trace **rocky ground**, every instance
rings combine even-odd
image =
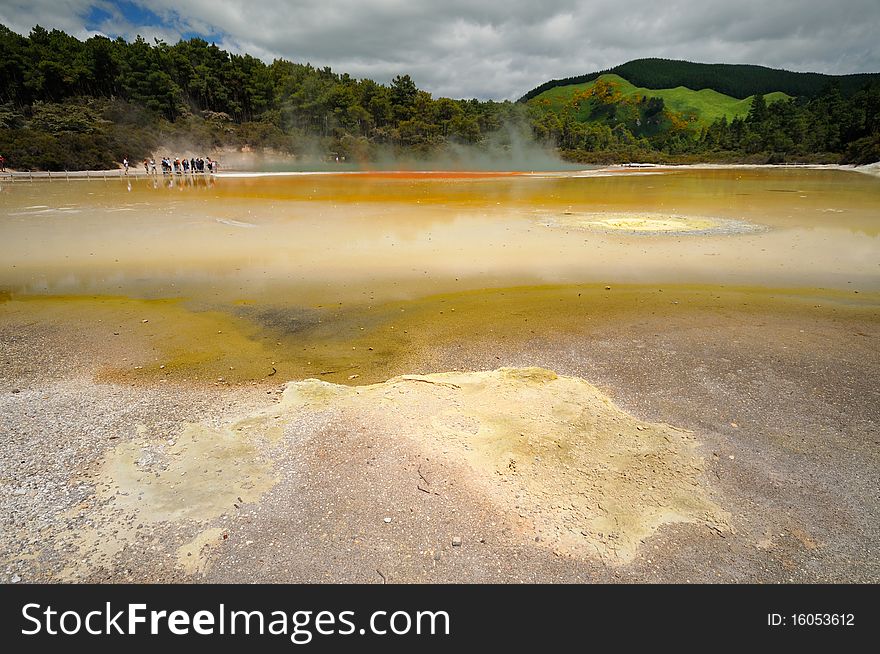
[[[421,354],[410,379],[354,389],[324,384],[286,386],[271,379],[249,384],[97,383],[97,364],[130,358],[137,343],[104,340],[17,314],[0,322],[0,580],[10,582],[64,581],[255,582],[880,582],[880,389],[877,315],[806,306],[786,311],[683,310],[680,314],[638,315],[532,341],[443,344]],[[491,371],[506,367],[532,372],[432,375],[444,371]]]

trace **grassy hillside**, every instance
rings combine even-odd
[[[689,122],[707,125],[724,116],[729,120],[747,115],[752,101],[752,95],[742,100],[718,92],[712,89],[704,89],[696,91],[680,86],[675,88],[653,89],[635,86],[620,76],[613,74],[603,74],[595,80],[584,83],[555,87],[543,92],[531,100],[530,104],[543,105],[555,111],[559,111],[569,104],[575,96],[592,90],[599,80],[614,84],[624,98],[659,97],[663,99],[666,107],[684,116]],[[577,108],[576,117],[583,122],[589,119],[592,108],[585,103]],[[765,100],[769,103],[791,97],[781,92],[774,92],[766,95]]]
[[[869,84],[880,81],[880,73],[863,73],[844,75],[796,72],[754,65],[734,64],[707,64],[655,58],[646,58],[631,61],[613,68],[584,75],[548,81],[525,94],[519,102],[525,102],[552,88],[590,82],[607,73],[619,75],[636,85],[652,88],[674,88],[680,86],[695,90],[712,89],[735,98],[743,99],[759,93],[764,94],[779,91],[789,95],[810,98],[818,97],[831,85],[836,85],[844,96],[851,96]]]

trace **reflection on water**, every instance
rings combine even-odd
[[[833,170],[686,169],[658,171],[526,174],[398,173],[218,177],[158,176],[152,178],[5,184],[0,195],[0,287],[16,293],[112,294],[140,297],[185,297],[206,302],[248,300],[310,305],[338,302],[375,302],[486,287],[555,283],[689,283],[880,290],[880,182],[871,177]],[[638,220],[646,214],[751,226],[756,229],[635,234],[620,229],[583,230],[566,222],[566,216],[587,215],[598,221],[605,214]]]

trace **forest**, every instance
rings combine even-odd
[[[662,162],[696,162],[700,161],[766,163],[870,163],[880,160],[880,84],[870,84],[846,98],[835,83],[815,98],[796,97],[768,103],[760,92],[753,97],[747,115],[730,119],[724,116],[707,124],[696,115],[672,111],[661,98],[648,96],[624,97],[615,83],[598,81],[587,91],[573,94],[562,107],[552,107],[536,99],[529,102],[532,128],[538,138],[555,143],[567,159],[583,162],[610,163],[625,161]]]
[[[528,130],[525,108],[516,104],[435,98],[415,85],[408,75],[397,76],[389,86],[320,68],[279,59],[267,64],[251,56],[231,54],[198,38],[171,45],[137,38],[133,43],[97,36],[81,41],[63,32],[35,27],[26,38],[0,25],[0,149],[12,167],[58,169],[106,168],[126,157],[136,162],[160,145],[186,144],[207,149],[224,146],[262,148],[321,157],[331,153],[355,160],[371,160],[383,152],[427,155],[448,143],[478,144],[511,125]]]
[[[230,53],[197,37],[172,44],[96,36],[83,41],[61,31],[36,27],[25,37],[0,25],[0,152],[12,168],[62,170],[111,168],[125,157],[134,162],[150,155],[158,146],[209,150],[220,147],[266,149],[320,160],[335,156],[362,163],[389,157],[425,159],[466,148],[506,150],[524,140],[557,152],[565,159],[582,162],[667,161],[820,161],[865,163],[880,160],[880,86],[874,76],[808,80],[809,93],[790,84],[774,88],[798,97],[766,104],[758,80],[735,89],[740,95],[751,88],[759,89],[747,117],[701,124],[664,106],[661,98],[621,98],[613,93],[579,100],[591,102],[585,118],[582,106],[549,110],[533,103],[432,97],[403,72],[386,85],[306,64],[277,59],[268,64],[252,56]],[[652,78],[650,59],[617,68],[631,67],[629,81],[648,88],[663,88],[670,78],[663,63]]]

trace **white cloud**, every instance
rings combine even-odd
[[[880,4],[875,0],[736,0],[626,0],[512,0],[498,1],[474,0],[186,0],[134,0],[163,19],[164,27],[131,25],[116,11],[100,30],[127,36],[161,34],[169,41],[186,32],[223,34],[219,44],[237,52],[247,52],[267,60],[279,56],[385,82],[400,73],[410,73],[420,86],[438,95],[459,97],[514,98],[548,79],[588,73],[636,58],[655,56],[712,62],[749,63],[833,73],[880,70],[880,55],[875,30],[880,21]],[[83,0],[0,0],[0,21],[24,33],[36,22],[83,35],[83,18],[92,3],[112,7],[112,3]]]
[[[80,38],[92,35],[84,27],[85,19],[91,7],[110,4],[105,2],[97,2],[93,0],[0,0],[0,23],[21,34],[28,34],[35,25],[39,24],[48,29],[56,28],[61,29]]]

